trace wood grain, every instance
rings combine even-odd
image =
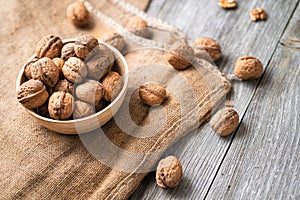
[[[299,169],[295,160],[298,156],[295,152],[299,151],[299,138],[295,131],[291,131],[292,136],[284,135],[286,130],[300,130],[296,120],[300,118],[294,106],[299,107],[299,101],[294,98],[299,96],[299,85],[299,79],[294,76],[289,78],[279,72],[289,67],[296,68],[293,64],[299,63],[299,57],[293,53],[289,54],[278,50],[274,53],[290,19],[299,1],[295,0],[281,0],[270,2],[257,0],[251,1],[240,1],[237,10],[224,10],[218,7],[216,1],[205,0],[201,1],[192,0],[182,1],[178,0],[170,1],[153,0],[149,6],[148,13],[163,19],[187,32],[194,39],[203,36],[215,38],[221,43],[223,50],[223,57],[217,63],[221,71],[229,74],[233,73],[233,66],[236,59],[243,55],[250,55],[258,57],[264,65],[266,72],[261,80],[245,82],[233,81],[233,90],[229,98],[239,113],[242,121],[236,137],[221,138],[212,132],[208,124],[191,133],[173,146],[165,155],[176,155],[182,162],[184,170],[184,179],[177,189],[169,190],[160,189],[155,183],[155,177],[153,173],[146,177],[131,199],[203,199],[208,195],[209,199],[218,199],[236,197],[244,193],[246,197],[260,187],[260,191],[269,188],[268,195],[276,195],[278,190],[282,188],[275,180],[280,174],[292,195],[298,188],[293,184],[299,177]],[[257,7],[262,7],[268,12],[268,21],[255,23],[250,20],[249,13],[251,9]],[[286,78],[285,85],[293,85],[294,90],[278,91]],[[290,92],[290,106],[282,101],[287,92]],[[256,164],[263,161],[265,165],[252,165],[251,159],[258,159]],[[274,122],[286,124],[284,126],[278,125],[276,134],[270,135],[276,130]],[[226,197],[226,190],[231,191],[233,183],[236,193],[232,192]],[[260,181],[262,185],[255,185],[264,171],[266,173]],[[284,175],[284,169],[291,169],[290,175]],[[248,184],[242,181],[250,181],[252,188],[247,191]],[[283,159],[287,152],[292,153],[291,157]],[[279,171],[275,172],[274,164],[281,167]],[[276,94],[281,96],[281,100],[274,100]],[[244,169],[251,170],[243,177]],[[300,73],[290,69],[288,73]],[[294,128],[288,127],[289,123],[293,124]],[[270,138],[269,146],[264,146]],[[226,175],[226,179],[222,181],[223,177],[222,173]],[[288,192],[280,194],[286,197]],[[288,60],[281,60],[288,55]],[[273,80],[273,84],[269,85],[268,82]],[[264,153],[269,148],[269,154]],[[230,182],[233,177],[236,182]],[[248,107],[248,114],[244,116]],[[219,172],[219,167],[224,170]],[[249,175],[255,175],[252,179]],[[256,175],[257,170],[261,173]],[[223,169],[223,158],[225,165]],[[286,142],[281,143],[281,139]],[[273,180],[275,184],[270,184]],[[269,186],[264,185],[269,182]],[[290,112],[291,116],[287,118]]]
[[[244,117],[242,125],[238,131],[208,194],[207,199],[290,199],[300,199],[300,158],[299,154],[300,150],[300,92],[300,52],[279,45],[270,63],[251,103]],[[289,38],[290,31],[295,24],[300,21],[300,8],[299,6],[290,25],[283,38]]]

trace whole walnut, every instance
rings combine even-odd
[[[166,91],[165,87],[158,83],[150,82],[151,83],[147,83],[139,87],[139,94],[141,101],[145,104],[149,106],[160,105],[166,98]]]
[[[62,91],[72,94],[73,94],[74,87],[73,83],[70,82],[66,79],[62,79],[64,80],[60,80],[55,86],[53,90],[53,92]]]
[[[211,120],[210,123],[211,126],[213,130],[217,133],[222,136],[226,136],[230,134],[238,127],[239,123],[239,116],[237,112],[232,108],[225,108],[225,109],[218,111]]]
[[[260,60],[254,57],[250,56],[244,56],[237,59],[235,64],[234,73],[236,76],[244,80],[249,80],[259,78],[263,73],[263,66]]]
[[[57,58],[52,59],[52,60],[56,65],[58,67],[59,71],[60,78],[64,77],[63,76],[63,74],[62,69],[65,61],[61,58],[55,57]]]
[[[118,95],[122,89],[122,77],[116,72],[111,71],[103,80],[102,83],[104,90],[103,97],[105,100],[110,102],[114,100]]]
[[[103,95],[103,87],[101,83],[97,81],[93,80],[89,80],[81,84],[79,84],[76,88],[76,96],[81,100],[85,101],[89,103],[95,104],[96,102],[100,101]]]
[[[25,76],[29,79],[32,79],[31,74],[31,68],[32,64],[36,62],[37,60],[38,62],[38,58],[35,56],[34,56],[30,58],[25,62],[24,69]]]
[[[76,56],[74,48],[75,47],[75,43],[69,43],[65,44],[62,48],[61,53],[61,58],[65,60],[66,60],[71,57],[75,57]]]
[[[77,101],[76,100],[74,104],[73,117],[74,119],[78,119],[82,118],[95,114],[95,106],[86,102],[78,100]]]
[[[74,83],[82,82],[85,78],[87,75],[87,70],[86,66],[82,60],[76,57],[70,57],[65,63],[62,69],[64,76],[70,81]]]
[[[96,48],[94,49],[84,61],[87,67],[89,77],[95,80],[99,80],[107,74],[109,73],[114,63],[114,58],[113,54],[110,49],[108,49],[105,45],[101,44]]]
[[[51,117],[52,118],[58,120],[68,119],[72,114],[73,110],[73,102],[74,100],[72,95],[63,91],[57,91],[59,92],[55,92],[50,96],[48,106],[48,110]]]
[[[170,64],[176,69],[178,70],[182,70],[185,69],[191,65],[191,63],[190,63],[194,57],[194,52],[192,48],[187,44],[183,42],[175,42],[171,47],[167,55],[167,59]]]
[[[77,2],[70,4],[67,8],[67,16],[72,24],[73,24],[78,27],[82,27],[87,25],[89,22],[89,12],[83,3],[79,2]]]
[[[84,35],[84,36],[79,37],[75,40],[75,44],[74,48],[76,56],[82,59],[85,59],[90,54],[93,49],[99,45],[97,38],[93,37],[95,36]]]
[[[207,59],[209,62],[210,60],[214,61],[218,60],[221,56],[222,50],[220,44],[215,40],[211,38],[206,38],[205,36],[204,38],[200,38],[196,40],[193,47],[194,47],[195,55],[196,57],[201,58]]]
[[[33,63],[30,69],[31,73],[31,78],[33,79],[40,80],[46,85],[50,87],[52,87],[58,82],[59,78],[59,70],[55,63],[49,58],[48,57],[44,57]]]
[[[102,41],[103,41],[111,45],[120,51],[122,51],[125,45],[125,41],[123,37],[119,33],[115,32],[109,32],[102,36]]]
[[[49,96],[49,95],[44,84],[41,81],[37,80],[31,79],[27,81],[20,85],[17,92],[17,98],[20,103],[25,107],[29,109],[37,108],[38,107],[43,105],[47,100]]]
[[[136,35],[141,37],[148,38],[149,38],[150,34],[149,30],[148,29],[148,25],[146,21],[141,18],[137,16],[130,17],[126,25],[125,26],[126,29]]]
[[[36,54],[38,58],[47,57],[51,59],[56,58],[54,57],[59,57],[61,50],[63,46],[62,40],[58,36],[54,35],[48,35],[44,37],[38,42],[36,49]]]
[[[156,181],[158,185],[159,186],[163,188],[175,188],[181,182],[182,178],[182,167],[180,162],[176,157],[172,156],[169,156],[164,159],[161,160],[158,165],[156,173]]]

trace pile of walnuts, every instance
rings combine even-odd
[[[26,80],[19,88],[17,94],[18,101],[25,107],[29,109],[34,109],[39,115],[58,120],[77,119],[89,116],[105,108],[121,91],[123,84],[122,79],[117,71],[112,71],[114,64],[114,56],[112,51],[103,44],[99,44],[96,37],[87,35],[79,37],[74,42],[63,44],[62,40],[57,35],[47,35],[38,42],[36,49],[36,54],[25,63],[24,72]]]

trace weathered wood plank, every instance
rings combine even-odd
[[[243,124],[237,133],[214,182],[209,192],[207,199],[295,199],[300,199],[300,193],[300,120],[300,51],[293,50],[285,47],[279,46],[276,51],[251,103],[244,117]],[[300,6],[297,10],[287,32],[283,38],[289,37],[289,31],[295,25],[297,20],[300,24]],[[298,25],[298,36],[300,36],[299,23]]]
[[[207,0],[199,1],[194,0],[180,1],[181,0],[167,1],[153,0],[150,5],[148,12],[150,15],[157,16],[180,28],[189,34],[194,39],[201,36],[207,36],[217,39],[222,45],[224,54],[221,60],[216,63],[220,66],[220,70],[228,74],[233,73],[233,65],[237,57],[244,55],[250,55],[258,57],[263,62],[264,66],[267,66],[273,54],[291,16],[297,4],[298,0],[282,0],[271,2],[262,2],[258,0],[239,2],[239,9],[227,11],[222,9],[217,6],[217,1],[211,1]],[[233,136],[225,138],[221,138],[212,132],[208,124],[207,124],[188,135],[173,146],[167,154],[173,154],[181,159],[184,170],[184,178],[180,186],[173,190],[164,190],[157,187],[155,183],[155,177],[153,173],[146,177],[144,181],[132,197],[132,199],[201,199],[206,196],[222,161],[230,147]],[[242,118],[254,94],[259,80],[247,82],[233,82],[233,90],[230,98]],[[268,21],[256,23],[250,21],[249,13],[251,9],[258,6],[265,8],[269,15]],[[247,128],[247,134],[242,122],[241,129],[238,135],[242,136],[243,134],[251,136]],[[234,137],[236,144],[243,145],[238,141],[239,137]],[[228,157],[229,160],[239,158],[233,157]],[[259,108],[252,112],[258,112]],[[257,92],[266,92],[258,90]],[[255,124],[253,128],[259,125]]]

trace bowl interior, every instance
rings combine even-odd
[[[47,128],[63,134],[76,134],[88,132],[93,130],[103,125],[112,118],[115,113],[121,105],[124,99],[127,90],[128,84],[128,67],[125,59],[121,53],[117,49],[106,43],[102,41],[99,41],[100,44],[103,44],[109,48],[113,52],[115,59],[115,63],[112,69],[113,71],[117,71],[122,77],[122,81],[123,85],[122,89],[116,98],[111,102],[105,108],[94,114],[84,118],[68,120],[57,120],[44,117],[38,114],[33,110],[28,109],[24,107],[28,113],[36,119],[39,123]],[[19,86],[27,80],[27,79],[24,73],[25,64],[20,71],[17,79],[16,86],[16,90],[18,90]],[[76,41],[74,39],[63,40],[64,44]]]

